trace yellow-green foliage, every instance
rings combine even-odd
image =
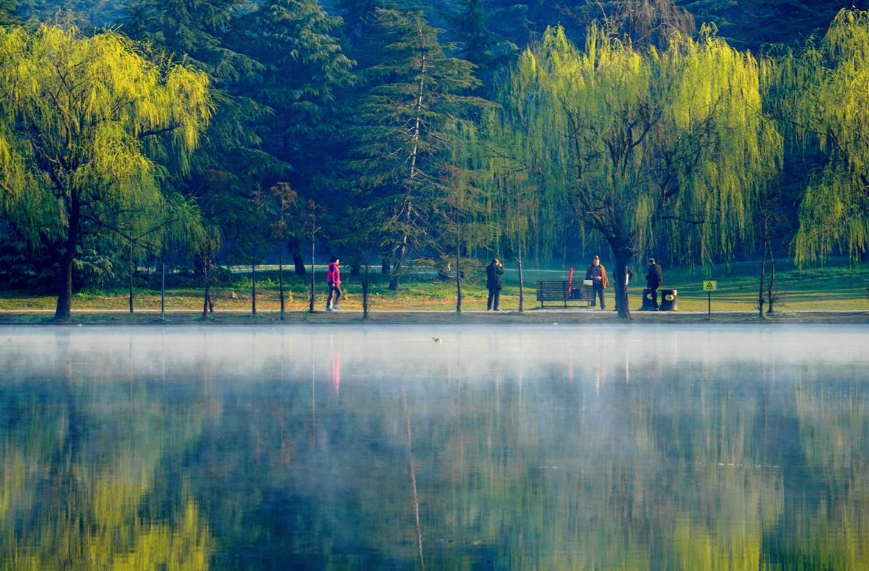
[[[0,184],[8,208],[17,199],[44,201],[36,196],[47,192],[59,199],[56,209],[40,209],[41,226],[65,226],[71,203],[113,205],[127,209],[161,200],[154,179],[153,153],[159,146],[156,141],[170,141],[163,151],[173,154],[184,168],[212,114],[207,75],[181,65],[158,64],[148,59],[130,40],[113,31],[84,38],[74,29],[40,24],[37,28],[14,27],[0,28]]]
[[[542,137],[548,149],[545,159],[561,172],[549,178],[564,188],[581,224],[619,241],[636,253],[654,244],[654,232],[664,230],[676,247],[709,257],[713,252],[730,252],[737,240],[750,235],[750,221],[760,192],[776,173],[781,161],[782,148],[780,135],[761,114],[760,69],[751,54],[737,52],[706,28],[698,41],[676,36],[666,51],[651,49],[641,50],[592,26],[583,51],[573,46],[560,28],[547,30],[539,52],[525,51],[512,80],[524,97],[514,100],[517,117],[536,116],[534,133],[520,134],[516,137]]]
[[[795,259],[799,264],[823,258],[837,249],[856,257],[869,247],[869,103],[869,11],[842,10],[835,18],[819,46],[810,46],[798,55],[787,54],[776,61],[769,79],[771,102],[781,113],[786,133],[804,147],[816,146],[827,155],[828,163],[810,179],[799,213],[800,227],[793,244]]]

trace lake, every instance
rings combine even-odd
[[[569,570],[586,569],[741,569],[866,570],[869,563],[869,327],[856,325],[683,325],[549,326],[203,327],[0,327],[0,569],[152,569],[157,570],[352,569]]]

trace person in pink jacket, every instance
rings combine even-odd
[[[326,304],[326,311],[340,310],[338,303],[342,295],[339,263],[339,257],[332,257],[328,265],[327,276],[327,284],[329,288],[329,292]],[[334,303],[333,301],[334,294]]]

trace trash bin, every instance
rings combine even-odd
[[[676,289],[661,289],[661,296],[660,311],[673,311],[677,310],[677,293],[678,293]]]
[[[656,302],[657,295],[656,291],[651,289],[643,289],[643,303],[640,311],[651,311],[656,309],[657,305],[657,300]]]

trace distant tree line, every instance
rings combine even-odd
[[[205,0],[195,3],[152,0],[47,2],[3,0],[0,5],[0,278],[7,286],[56,288],[58,319],[68,318],[73,291],[86,285],[129,283],[131,312],[137,268],[161,262],[196,269],[206,289],[218,263],[257,264],[291,258],[296,272],[304,276],[309,243],[339,254],[355,271],[374,260],[397,289],[410,259],[448,260],[459,277],[462,259],[496,253],[506,258],[561,261],[598,248],[615,261],[616,295],[624,297],[624,274],[631,260],[650,251],[672,263],[716,261],[741,256],[789,255],[802,264],[839,252],[860,260],[869,240],[869,13],[831,1],[767,0],[617,0],[515,3],[504,0],[441,0],[419,7],[410,2],[379,0]]]

